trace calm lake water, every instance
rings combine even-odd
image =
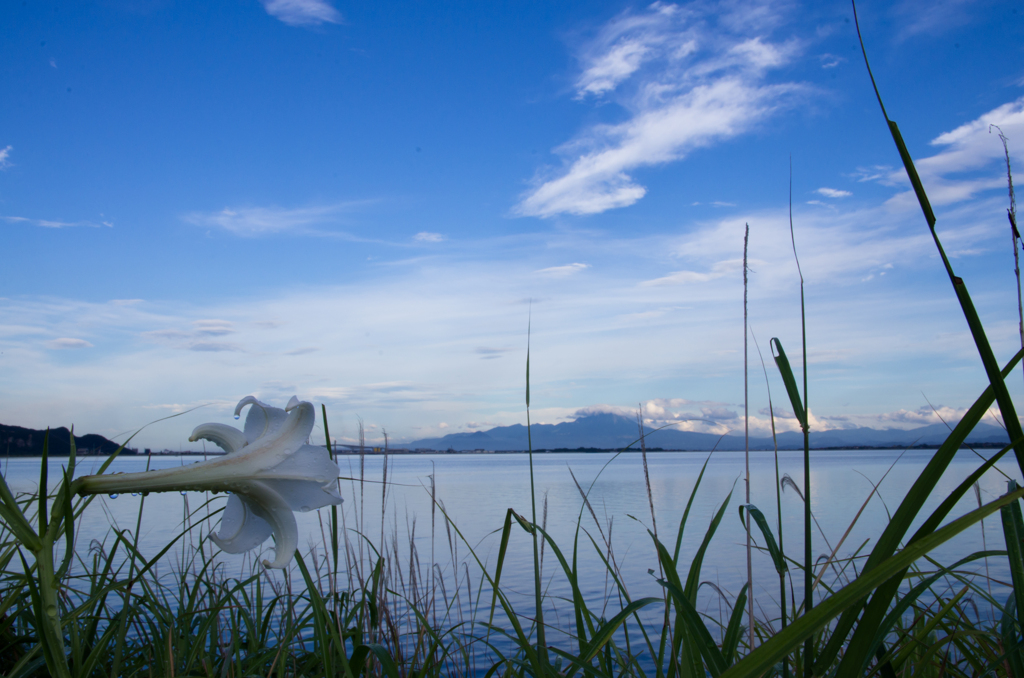
[[[531,512],[529,462],[526,454],[391,455],[382,521],[383,458],[367,455],[361,497],[359,456],[341,456],[342,485],[342,510],[354,549],[361,541],[355,530],[379,548],[383,530],[385,546],[406,569],[413,540],[423,572],[432,558],[450,580],[457,570],[477,594],[480,573],[470,557],[469,546],[492,569],[503,523],[508,507],[529,518]],[[640,454],[535,454],[539,519],[546,499],[546,527],[569,559],[578,521],[581,528],[579,544],[584,595],[597,605],[614,591],[589,535],[600,545],[610,532],[615,560],[632,597],[663,594],[650,571],[659,569],[648,529],[653,525]],[[831,554],[877,482],[881,485],[838,550],[840,558],[868,552],[903,496],[932,454],[929,450],[893,451],[813,451],[812,456],[812,506],[822,530],[814,531],[814,554]],[[745,582],[745,536],[736,506],[743,502],[743,452],[714,452],[711,457],[683,536],[680,562],[683,577],[716,509],[733,492],[727,513],[706,557],[701,579],[715,584],[731,600]],[[672,549],[683,511],[708,453],[655,452],[647,455],[658,535]],[[182,530],[186,506],[193,511],[207,499],[203,493],[148,495],[141,518],[141,551],[152,556]],[[77,550],[83,554],[90,545],[112,542],[111,525],[134,530],[142,497],[123,495],[116,498],[100,497],[90,507],[79,529]],[[532,547],[529,535],[514,525],[502,583],[520,612],[532,612]],[[752,502],[762,510],[775,531],[776,520],[774,459],[771,452],[751,452]],[[778,579],[768,555],[754,553],[754,591],[760,615],[770,617],[777,611]],[[790,488],[782,496],[784,548],[788,555],[802,561],[802,502]],[[960,451],[920,516],[918,523],[982,461],[972,451]],[[571,618],[571,607],[563,601],[571,592],[549,548],[542,569],[552,610],[564,620]],[[4,475],[15,491],[35,491],[40,459],[3,460]],[[324,552],[323,527],[330,509],[299,515],[300,549]],[[946,564],[984,547],[981,527],[967,531],[932,554]],[[993,594],[1003,602],[1010,591],[1006,559],[989,560]],[[992,469],[980,481],[981,499],[987,502],[1006,492],[1006,476]],[[803,488],[802,452],[780,452],[780,470]],[[432,514],[430,496],[431,475],[436,481],[436,496],[467,541],[451,537],[440,511]],[[988,549],[1005,549],[998,514],[985,522]],[[221,555],[228,576],[249,574],[252,558]],[[700,595],[701,606],[717,618],[724,603],[713,587],[705,586]],[[122,457],[109,470],[129,472],[145,470],[146,457]],[[153,468],[193,463],[196,457],[153,457]],[[1008,476],[1022,480],[1011,454],[997,466]],[[950,519],[978,506],[973,491],[955,509]],[[589,494],[596,519],[585,509],[572,475]],[[80,459],[80,475],[93,471],[103,459]],[[50,479],[58,478],[64,459],[51,459]],[[614,598],[608,603],[609,617],[620,607]],[[223,495],[211,498],[215,509],[225,502]],[[973,569],[984,573],[985,564],[978,560]],[[169,554],[167,568],[174,568],[175,558]],[[651,619],[662,613],[651,608]]]

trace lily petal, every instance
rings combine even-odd
[[[289,563],[296,549],[298,541],[297,525],[292,511],[285,500],[273,489],[267,483],[260,481],[251,481],[248,494],[252,501],[247,503],[257,514],[271,525],[275,541],[275,557],[273,562],[263,561],[264,566],[270,568],[283,568]]]
[[[206,423],[195,428],[188,440],[192,442],[202,439],[210,440],[222,448],[228,455],[236,452],[246,446],[248,441],[243,433],[234,427],[218,423]]]
[[[286,419],[286,412],[261,402],[252,396],[246,396],[236,406],[234,414],[237,417],[246,405],[252,405],[247,416],[244,428],[245,437],[250,445],[260,438],[274,435]]]
[[[245,498],[239,495],[232,494],[228,499],[219,527],[219,533],[215,534],[211,533],[210,537],[224,552],[236,554],[250,550],[260,545],[272,534],[272,528],[270,524],[254,512]]]

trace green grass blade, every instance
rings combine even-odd
[[[55,575],[56,580],[60,581],[68,571],[73,559],[74,551],[74,541],[75,521],[70,489],[72,480],[73,463],[69,469],[62,469],[63,475],[63,481],[54,504],[55,512],[58,506],[63,510],[59,520],[53,520],[56,524],[60,525],[65,535],[65,551],[62,562]]]
[[[896,123],[888,117],[880,94],[871,74],[872,81],[884,117],[919,202],[936,245],[962,309],[989,380],[993,388],[1010,440],[1015,443],[1014,448],[1019,467],[1024,474],[1024,434],[1007,388],[1001,376],[997,361],[963,280],[955,274],[942,246],[935,229],[936,219],[912,158]],[[854,5],[854,16],[859,40],[867,69],[871,72]]]
[[[40,468],[40,477],[38,491],[38,500],[39,504],[38,513],[38,531],[40,536],[44,536],[48,529],[47,518],[48,480],[48,458],[49,436],[49,429],[48,427],[43,439],[42,456]]]
[[[18,541],[25,545],[30,551],[37,552],[43,547],[39,537],[25,516],[20,506],[10,490],[4,477],[0,474],[0,518]]]
[[[982,393],[959,421],[916,479],[886,526],[864,565],[864,571],[868,571],[893,554],[905,537],[921,509],[966,438],[985,415],[995,400],[994,392],[990,384]],[[851,641],[847,654],[852,650],[862,652],[873,633],[869,627],[881,621],[898,587],[898,581],[876,592],[858,630],[861,638]],[[860,610],[858,606],[846,611],[838,622],[829,641],[819,655],[815,671],[821,675],[835,659],[853,627]],[[934,530],[947,513],[936,511],[917,533]],[[1003,374],[1008,375],[1024,357],[1023,348],[1004,367]]]
[[[896,594],[905,572],[900,572],[873,593],[855,632],[846,650],[837,674],[838,678],[857,675],[854,666],[868,656],[865,647],[875,632],[891,601]],[[973,487],[974,483],[1011,449],[1008,445],[976,469],[948,495],[925,521],[908,543],[913,544],[936,529],[963,496]]]
[[[749,655],[723,673],[721,678],[752,678],[763,675],[804,640],[821,628],[845,609],[855,604],[883,583],[937,547],[1008,504],[1024,496],[1024,490],[1017,490],[968,513],[931,534],[908,546],[869,572],[864,573],[845,587],[818,603],[812,611],[798,618],[784,630],[773,636]]]
[[[781,574],[788,571],[788,567],[764,515],[754,504],[745,504],[739,506],[739,514],[741,522],[746,525],[743,514],[746,508],[761,531],[764,538],[766,547],[773,560],[776,571]]]
[[[1022,519],[1020,504],[1015,502],[1001,508],[1001,517],[1015,598],[1016,609],[1024,611],[1024,553],[1022,553],[1022,539],[1024,539],[1024,519]],[[1012,491],[1018,488],[1016,483],[1011,480],[1008,487]]]
[[[685,593],[691,603],[695,604],[701,569],[707,549],[726,511],[732,495],[731,491],[713,518],[705,534],[701,545],[693,558],[686,582]]]
[[[722,648],[722,654],[727,665],[731,665],[735,660],[739,643],[744,629],[742,625],[744,610],[746,603],[748,591],[748,585],[744,583],[734,605],[726,631],[723,637]]]
[[[663,602],[661,598],[649,597],[631,602],[612,618],[597,628],[586,650],[580,653],[579,660],[585,664],[590,662],[612,637],[614,633],[624,622],[630,616],[640,609],[649,605]]]
[[[795,415],[802,428],[807,431],[808,423],[802,400],[790,363],[779,339],[771,338],[770,345],[775,361],[781,375]]]
[[[334,567],[334,571],[336,574],[338,570],[339,548],[338,525],[338,513],[337,504],[331,504],[331,543]],[[333,448],[330,436],[326,410],[326,406],[322,403],[322,418],[325,435],[326,445],[330,458],[336,462],[336,454]]]
[[[708,671],[713,678],[719,677],[726,668],[727,664],[724,657],[700,616],[686,594],[677,586],[671,582],[662,579],[657,581],[668,590],[686,628],[687,634],[704,660]]]
[[[697,478],[680,521],[677,533],[675,547],[673,554],[673,567],[675,567],[678,563],[680,549],[687,520],[697,492],[701,484],[705,472],[711,457],[710,453],[705,461]]]
[[[492,624],[497,600],[498,589],[509,542],[512,518],[515,512],[511,507],[507,511],[503,527],[497,559],[496,567],[493,579],[492,596],[492,601],[488,620],[488,624]]]
[[[1000,622],[1000,629],[1003,645],[1007,650],[1006,657],[1014,676],[1024,676],[1024,655],[1020,646],[1019,633],[1021,626],[1017,617],[1016,593],[1012,592],[1007,601]]]

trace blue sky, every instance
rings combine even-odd
[[[200,409],[148,427],[135,441],[144,446],[179,448],[197,423],[229,420],[231,406],[247,394],[281,405],[292,395],[328,406],[334,437],[353,439],[360,417],[372,439],[384,429],[397,441],[522,422],[527,323],[532,310],[532,420],[553,423],[596,408],[629,412],[642,401],[651,422],[718,430],[742,428],[742,244],[744,223],[750,223],[750,320],[763,349],[777,335],[799,364],[799,286],[788,233],[787,200],[791,157],[795,230],[807,288],[811,410],[818,427],[919,425],[958,415],[983,389],[985,375],[873,97],[847,2],[533,3],[346,3],[321,0],[243,0],[209,5],[158,0],[4,4],[0,9],[0,220],[4,257],[0,284],[0,422],[35,427],[69,425],[110,437],[196,406]],[[1001,361],[1019,345],[1003,146],[989,124],[1003,129],[1013,165],[1024,178],[1024,9],[1014,2],[861,2],[865,42],[890,115],[899,123],[935,205],[944,244],[970,289]],[[759,366],[751,379],[753,429],[765,431],[767,398]],[[683,422],[693,415],[713,418],[717,425]],[[771,372],[777,406],[783,388]]]

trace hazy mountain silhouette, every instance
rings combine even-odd
[[[621,449],[631,444],[639,450],[637,422],[634,418],[612,413],[596,413],[578,417],[573,421],[556,424],[535,424],[531,429],[533,449],[576,449],[580,448]],[[951,431],[945,424],[934,424],[909,430],[891,429],[876,429],[865,427],[824,431],[810,431],[810,445],[814,449],[831,448],[939,446]],[[469,433],[452,433],[439,438],[430,438],[412,441],[405,447],[441,450],[527,450],[527,431],[525,426],[517,424]],[[743,435],[727,435],[723,437],[714,434],[678,431],[673,428],[647,433],[646,447],[676,450],[709,450],[716,447],[720,450],[744,450]],[[968,444],[1008,444],[1008,436],[1002,428],[988,424],[979,424],[967,439]],[[779,449],[803,449],[803,435],[798,432],[787,432],[777,435]],[[771,437],[751,437],[750,447],[756,450],[774,449]]]

